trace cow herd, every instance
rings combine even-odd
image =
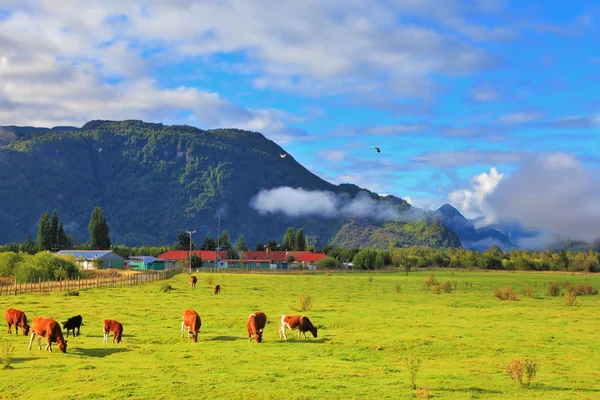
[[[52,343],[57,343],[60,351],[66,354],[67,344],[60,326],[55,320],[38,316],[34,317],[31,327],[28,323],[27,318],[24,312],[10,307],[5,313],[6,320],[8,327],[8,334],[12,333],[11,329],[14,324],[16,335],[21,327],[23,337],[31,333],[29,348],[30,351],[36,334],[38,338],[38,349],[41,349],[41,340],[44,336],[47,341],[46,351],[52,352]],[[286,330],[298,330],[298,340],[303,333],[306,340],[306,332],[312,333],[313,337],[317,339],[317,330],[306,315],[281,315],[279,321],[279,339],[287,340]],[[196,311],[189,309],[184,311],[181,320],[181,337],[183,338],[187,328],[188,338],[193,338],[195,343],[201,327],[201,319]],[[262,312],[255,312],[249,316],[247,323],[248,341],[254,339],[256,343],[261,343],[263,332],[267,323],[267,316]],[[111,320],[104,320],[103,330],[104,336],[104,343],[108,342],[108,334],[113,332],[113,342],[121,343],[123,331],[123,325],[117,321]],[[74,337],[79,336],[81,327],[83,323],[81,315],[77,315],[62,322],[62,329],[66,329],[67,335],[72,331]],[[193,275],[190,279],[190,285],[194,289],[197,279]],[[220,293],[220,285],[216,285],[214,291],[215,296]],[[77,327],[77,333],[74,332]]]

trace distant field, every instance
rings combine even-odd
[[[600,290],[600,276],[491,272],[435,271],[437,280],[456,282],[455,292],[438,294],[421,289],[430,272],[420,271],[405,277],[403,273],[372,274],[290,275],[200,274],[196,290],[189,287],[187,274],[169,280],[176,290],[165,294],[159,290],[162,282],[132,287],[83,290],[78,297],[66,297],[61,293],[0,297],[2,321],[5,308],[14,307],[25,311],[30,321],[36,314],[62,320],[81,313],[85,325],[79,338],[69,338],[67,354],[39,351],[36,346],[28,352],[28,338],[6,334],[6,325],[0,335],[0,346],[15,344],[12,369],[0,371],[0,398],[61,399],[124,398],[147,399],[219,398],[234,399],[415,399],[402,358],[412,353],[423,361],[415,383],[427,387],[431,399],[600,399],[600,296],[580,296],[581,306],[565,307],[565,298],[546,296],[547,281],[556,280],[590,284]],[[313,296],[313,310],[305,312],[319,329],[319,339],[296,340],[296,333],[289,334],[287,343],[278,341],[278,315],[291,312],[300,292]],[[513,358],[531,358],[539,364],[538,374],[529,390],[514,385],[502,368]],[[249,313],[263,310],[270,320],[262,344],[248,343],[245,326]],[[180,336],[180,316],[185,308],[194,308],[203,320],[198,343]],[[518,301],[501,301],[493,296],[493,288],[511,285],[519,292],[525,284],[536,285],[536,298],[519,297]],[[123,344],[102,343],[102,319],[116,319],[124,324]],[[223,294],[213,296],[212,287],[219,282]]]

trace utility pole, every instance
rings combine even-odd
[[[192,234],[196,232],[196,230],[190,231],[192,230],[186,230],[186,234],[187,232],[190,236],[190,244],[189,259],[189,263],[190,273],[190,275],[192,271],[191,268],[192,268],[191,264],[192,246]]]

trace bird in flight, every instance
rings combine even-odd
[[[285,158],[287,155],[287,153],[279,153],[279,154],[281,158]]]
[[[373,149],[377,151],[377,153],[380,153],[380,148],[378,147],[373,147],[370,149]]]

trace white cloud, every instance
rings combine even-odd
[[[450,193],[448,197],[450,203],[456,207],[463,214],[469,218],[482,215],[490,218],[489,223],[494,218],[493,211],[487,203],[487,197],[492,193],[505,175],[499,172],[494,166],[488,173],[482,173],[473,177],[471,180],[472,185],[470,189],[457,190]]]
[[[471,89],[471,98],[478,102],[487,102],[495,100],[499,97],[499,93],[493,88],[489,86],[479,86]]]
[[[262,190],[249,202],[252,207],[262,214],[284,213],[289,216],[294,217],[309,215],[317,215],[329,218],[341,216],[369,217],[384,220],[392,220],[400,217],[399,213],[385,203],[372,199],[367,193],[362,192],[352,199],[344,195],[338,195],[328,191],[313,191],[300,188],[280,187],[268,190]]]
[[[407,134],[412,132],[425,130],[431,128],[431,125],[427,123],[403,123],[405,124],[387,125],[379,125],[367,128],[364,131],[369,134],[376,135]]]
[[[499,122],[510,124],[518,124],[532,122],[541,120],[546,114],[542,112],[517,112],[515,113],[501,115],[498,119]]]

